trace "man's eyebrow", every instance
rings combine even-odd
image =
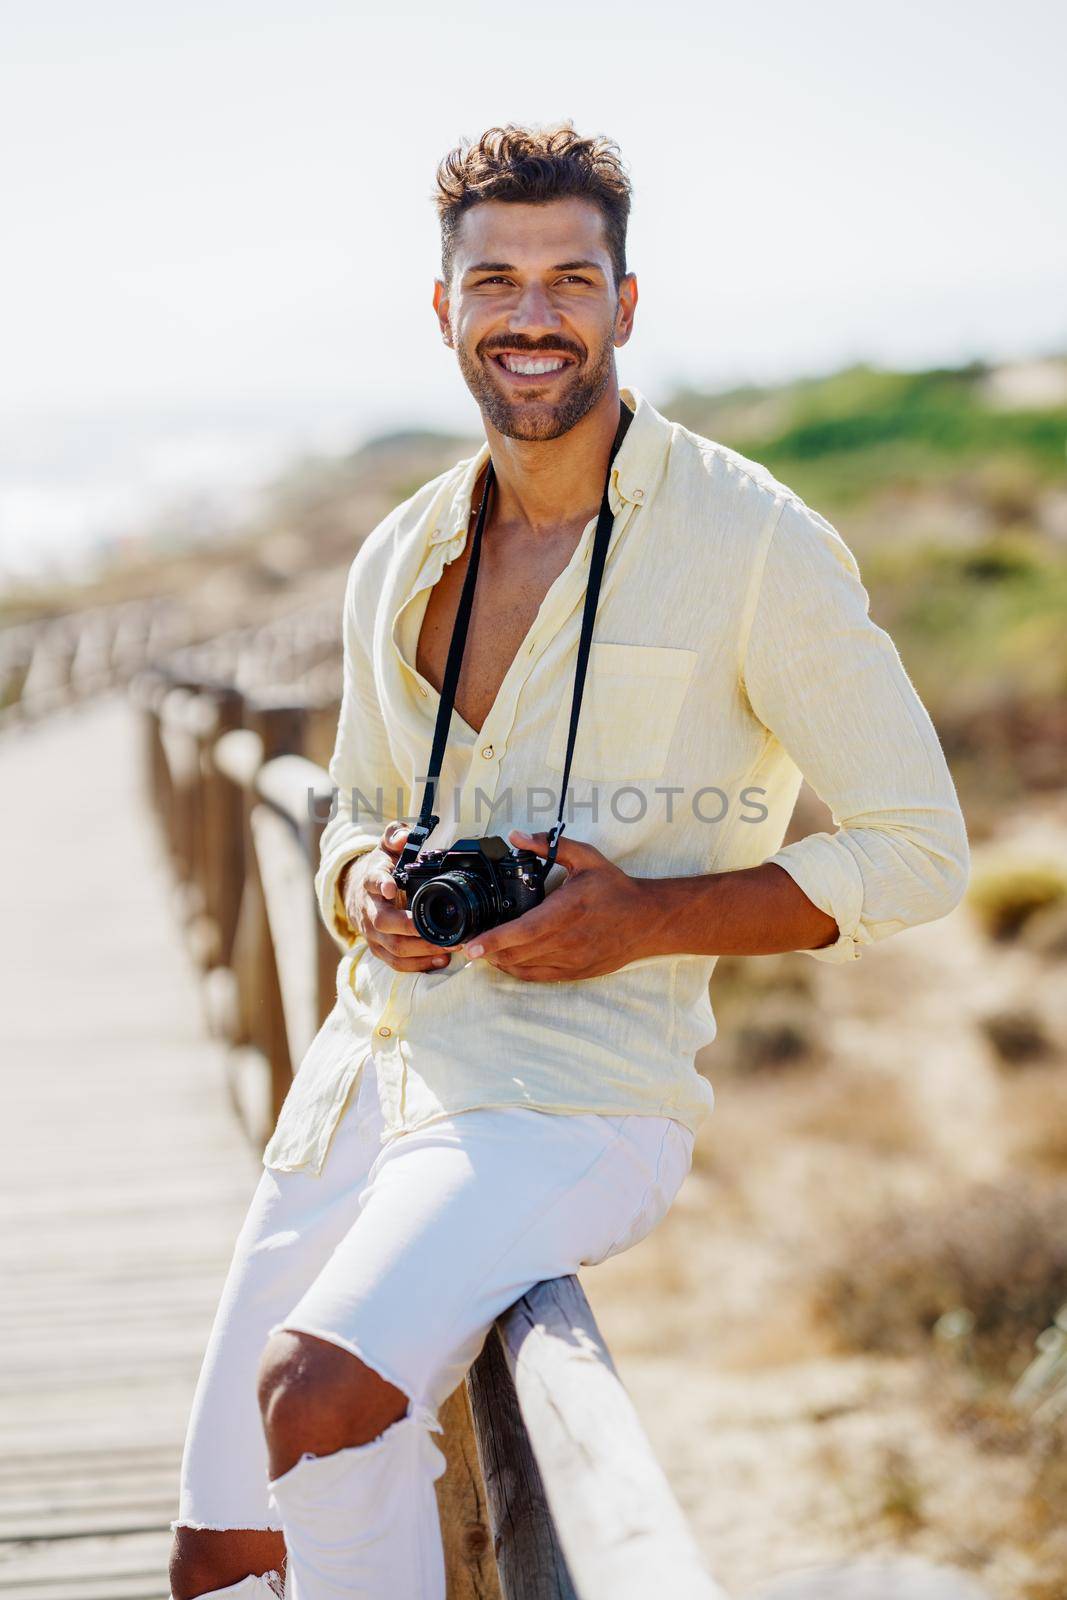
[[[556,264],[551,270],[559,272],[591,269],[597,271],[603,272],[602,264],[590,259],[573,261]],[[513,264],[500,262],[487,262],[474,263],[465,270],[469,273],[480,272],[511,272],[516,270]]]

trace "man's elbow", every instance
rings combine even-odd
[[[880,886],[881,892],[872,898],[866,923],[872,939],[941,919],[953,911],[963,899],[970,879],[970,851],[962,815],[950,816],[939,820],[936,830],[895,830],[892,840],[892,869]]]
[[[970,878],[971,863],[969,843],[963,818],[961,813],[955,824],[946,834],[935,855],[930,857],[931,870],[928,876],[923,921],[930,921],[946,916],[960,904],[966,892]]]

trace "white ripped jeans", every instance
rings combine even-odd
[[[441,1431],[436,1410],[462,1380],[497,1315],[539,1281],[575,1272],[636,1244],[664,1217],[691,1166],[693,1135],[680,1121],[660,1116],[545,1113],[521,1107],[474,1109],[403,1134],[383,1147],[373,1057],[366,1057],[356,1095],[338,1126],[322,1175],[264,1170],[237,1239],[195,1392],[182,1462],[179,1513],[171,1528],[282,1529],[288,1550],[285,1600],[445,1600],[444,1563],[434,1484],[446,1463],[431,1434]],[[305,1331],[348,1350],[410,1398],[407,1413],[372,1441],[319,1457],[309,1452],[272,1481],[256,1391],[258,1365],[268,1336],[280,1328]],[[211,1598],[273,1600],[279,1580],[252,1575]]]

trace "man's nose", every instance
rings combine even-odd
[[[531,336],[558,331],[561,321],[544,286],[539,284],[530,284],[523,292],[509,318],[509,330],[514,333],[521,333]]]

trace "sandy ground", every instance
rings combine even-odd
[[[586,1273],[587,1292],[648,1430],[718,1579],[733,1593],[746,1593],[772,1575],[847,1556],[906,1552],[967,1569],[1001,1600],[1067,1595],[1067,1563],[1059,1588],[1030,1556],[1021,1519],[1033,1469],[1021,1456],[981,1451],[952,1420],[953,1375],[923,1360],[838,1352],[808,1314],[803,1289],[810,1268],[833,1243],[892,1203],[935,1199],[957,1184],[1005,1176],[1017,1161],[1011,1101],[1018,1080],[1002,1073],[977,1023],[986,1011],[1040,994],[1062,1030],[1040,966],[1024,950],[993,950],[965,904],[947,918],[870,947],[855,964],[836,966],[798,954],[783,959],[810,966],[825,1055],[819,1062],[745,1077],[716,1075],[716,1040],[702,1063],[716,1090],[716,1108],[699,1133],[692,1171],[667,1219],[640,1246]],[[1054,810],[1007,829],[1022,845],[1064,845],[1064,818]]]

